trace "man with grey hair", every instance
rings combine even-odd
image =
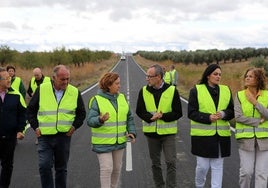
[[[180,97],[178,90],[173,86],[168,84],[163,81],[163,75],[164,73],[162,67],[156,64],[148,68],[146,75],[147,85],[140,90],[137,102],[136,111],[137,115],[142,119],[143,123],[143,131],[147,139],[150,157],[152,162],[152,169],[153,177],[155,184],[156,188],[173,188],[177,186],[176,179],[176,141],[175,141],[178,128],[177,121],[182,115],[182,111]],[[167,171],[166,178],[164,181],[161,165],[161,154],[162,150],[164,152],[165,160],[167,167]]]
[[[70,71],[65,65],[58,65],[53,70],[53,77],[52,82],[42,83],[36,90],[28,106],[27,117],[32,128],[33,128],[38,139],[39,169],[42,188],[54,188],[54,183],[52,169],[54,164],[55,172],[55,188],[67,188],[67,165],[69,157],[71,138],[72,134],[80,127],[81,127],[86,116],[86,113],[83,100],[81,94],[77,88],[69,84],[70,76]]]
[[[11,78],[8,72],[4,68],[0,67],[0,157],[1,163],[0,186],[2,188],[8,188],[10,184],[13,169],[14,155],[16,144],[17,139],[23,139],[24,137],[23,131],[26,125],[26,105],[23,97],[19,91],[11,87]]]

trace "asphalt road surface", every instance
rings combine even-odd
[[[127,96],[132,111],[134,116],[138,135],[135,144],[132,144],[132,157],[133,171],[126,171],[125,155],[122,170],[120,184],[120,188],[154,188],[153,183],[151,169],[151,163],[148,152],[147,143],[141,129],[141,121],[135,113],[136,101],[140,88],[146,84],[145,73],[134,61],[131,56],[127,56],[126,60],[118,62],[112,71],[119,73],[121,81],[121,92]],[[68,168],[68,188],[96,188],[100,187],[99,176],[99,170],[97,158],[95,153],[91,151],[90,136],[90,130],[85,121],[83,126],[75,132],[72,138],[70,158]],[[18,142],[15,153],[14,166],[11,188],[37,188],[41,187],[38,166],[37,146],[35,144],[35,137],[32,129],[28,129],[24,140]],[[187,117],[187,101],[182,99],[183,116],[179,121],[179,132],[177,136],[177,173],[178,187],[183,188],[194,188],[195,158],[190,152],[189,121]],[[234,188],[238,187],[239,160],[238,156],[237,147],[234,139],[232,137],[232,153],[231,157],[225,159],[224,167],[223,188]],[[97,91],[97,84],[82,92],[87,109],[89,100]],[[210,187],[210,172],[207,178],[206,188]],[[163,169],[165,174],[165,165],[163,160]]]

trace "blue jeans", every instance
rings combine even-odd
[[[66,188],[67,184],[67,164],[69,159],[69,155],[70,147],[71,137],[69,137],[64,134],[58,134],[56,135],[42,136],[38,138],[38,143],[39,165],[39,171],[41,179],[41,182],[42,188],[54,188],[54,187],[53,175],[52,170],[54,164],[55,172],[55,187],[58,188]]]
[[[156,188],[164,188],[162,187],[170,188],[174,188],[177,186],[176,179],[176,143],[175,141],[176,135],[167,135],[169,136],[164,136],[160,138],[152,138],[147,136],[148,145],[149,149],[150,156],[152,163],[152,169],[153,177],[155,184]],[[165,162],[167,167],[166,180],[166,184],[163,176],[161,164],[161,152],[163,151],[165,158]]]

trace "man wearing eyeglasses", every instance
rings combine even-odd
[[[0,156],[1,164],[0,187],[3,188],[8,188],[10,184],[13,168],[14,153],[17,139],[23,139],[24,137],[23,131],[26,125],[26,105],[23,97],[18,90],[14,90],[14,89],[10,87],[11,83],[11,78],[6,70],[6,69],[0,67]]]
[[[153,177],[155,184],[156,188],[173,188],[177,186],[176,179],[176,141],[175,141],[178,128],[177,121],[182,115],[182,111],[180,97],[179,93],[176,87],[168,84],[163,81],[163,75],[164,73],[162,67],[156,64],[150,67],[147,71],[146,76],[147,86],[145,86],[140,90],[137,102],[136,111],[137,115],[143,120],[143,131],[147,139],[150,157],[152,162],[152,169]],[[164,179],[162,171],[161,162],[161,151],[165,152],[164,153],[167,169],[166,178]]]

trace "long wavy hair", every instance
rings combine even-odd
[[[245,78],[243,79],[245,79],[248,72],[251,71],[252,71],[256,79],[257,83],[257,90],[264,90],[266,87],[266,79],[264,70],[262,68],[258,68],[252,67],[248,69],[247,69],[243,77]],[[244,86],[245,90],[247,87],[248,86]]]

